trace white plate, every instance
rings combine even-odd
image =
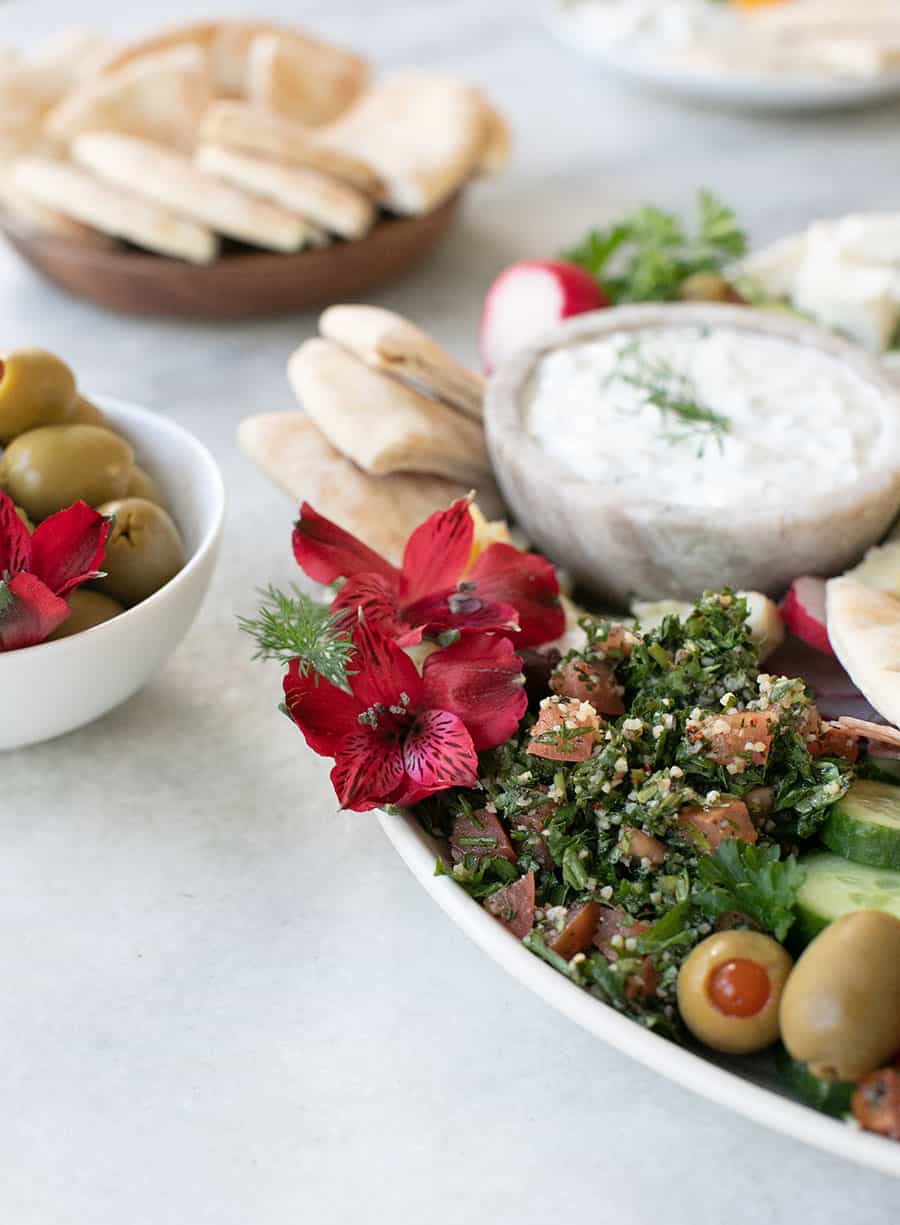
[[[778,1092],[765,1059],[717,1062],[688,1051],[650,1032],[582,990],[530,952],[448,876],[434,877],[434,866],[440,849],[411,816],[378,812],[378,818],[390,841],[416,877],[453,922],[498,964],[553,1007],[591,1033],[669,1079],[760,1124],[865,1167],[900,1178],[900,1144],[865,1133],[785,1097]]]
[[[608,72],[639,88],[695,104],[754,111],[818,111],[847,109],[866,106],[900,97],[900,70],[870,78],[807,76],[741,75],[707,72],[697,68],[670,66],[660,62],[658,52],[650,53],[618,45],[608,46],[590,38],[585,23],[551,2],[543,7],[543,20],[560,42]]]

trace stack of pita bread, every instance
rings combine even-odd
[[[69,34],[25,61],[0,48],[0,202],[9,214],[47,231],[87,241],[125,240],[153,252],[202,264],[216,259],[223,238],[275,251],[292,252],[365,236],[383,213],[422,215],[438,207],[474,176],[501,170],[509,151],[504,120],[478,90],[456,79],[410,72],[373,81],[366,60],[293,29],[259,23],[213,22],[181,27],[118,49],[93,34]]]
[[[238,440],[249,457],[298,503],[304,499],[394,562],[398,561],[411,530],[431,513],[474,490],[480,508],[489,519],[502,517],[502,503],[493,477],[482,424],[483,378],[462,365],[432,338],[398,314],[374,306],[341,305],[328,308],[319,319],[319,336],[302,343],[288,361],[288,377],[304,411],[283,412],[250,417],[241,424]]]

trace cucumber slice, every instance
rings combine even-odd
[[[778,1047],[775,1056],[776,1068],[780,1082],[807,1105],[835,1117],[841,1117],[851,1112],[851,1100],[855,1085],[851,1082],[825,1080],[814,1075],[805,1064],[793,1058],[782,1045]]]
[[[822,832],[822,840],[831,851],[856,863],[865,864],[879,868],[900,869],[900,786],[871,779],[864,779],[855,781],[845,796],[834,804]]]
[[[809,942],[834,920],[845,914],[861,910],[880,910],[900,918],[900,871],[856,864],[827,851],[817,851],[804,856],[801,861],[808,874],[798,894],[797,920],[791,934],[804,943]]]
[[[865,766],[869,776],[884,782],[900,784],[900,758],[876,757],[869,755],[865,761]]]

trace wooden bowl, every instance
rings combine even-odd
[[[797,575],[841,573],[884,534],[900,508],[900,396],[880,364],[857,346],[787,315],[744,307],[707,304],[651,304],[610,308],[571,317],[501,365],[488,382],[484,410],[486,435],[497,481],[512,515],[538,549],[566,569],[585,587],[619,607],[634,599],[693,599],[704,590],[727,586],[779,595]],[[828,355],[853,371],[879,395],[882,424],[881,442],[863,477],[825,492],[815,486],[786,491],[781,506],[735,504],[716,509],[668,501],[654,491],[652,471],[647,473],[646,489],[624,497],[619,486],[577,477],[528,433],[524,420],[529,388],[535,368],[547,352],[620,333],[682,326],[705,328],[726,327],[775,337],[797,347]]]
[[[285,254],[238,248],[227,250],[211,265],[196,265],[142,251],[123,244],[93,245],[39,231],[0,213],[0,228],[16,251],[49,280],[76,296],[119,312],[207,320],[252,318],[299,312],[358,297],[399,278],[425,259],[456,219],[463,196],[459,193],[428,215],[412,218],[385,218],[364,238],[355,242],[336,241],[329,247]]]

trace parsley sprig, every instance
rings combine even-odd
[[[782,860],[779,847],[747,845],[728,838],[714,852],[701,858],[697,870],[698,882],[695,888],[693,900],[708,916],[736,912],[746,915],[763,929],[771,932],[780,943],[784,941],[794,921],[798,894],[806,873],[793,854]]]
[[[335,613],[293,586],[288,594],[270,586],[260,593],[263,598],[257,618],[238,617],[239,628],[256,640],[257,648],[253,658],[277,660],[286,666],[297,659],[301,675],[306,676],[312,673],[343,689],[348,689],[349,666],[354,650],[352,638],[346,623],[346,614]]]
[[[691,275],[721,271],[723,267],[745,254],[747,247],[746,235],[738,224],[735,212],[707,191],[700,191],[698,199],[698,214],[695,234],[688,233],[678,217],[646,205],[610,227],[592,230],[581,243],[564,253],[563,258],[582,267],[598,280],[613,303],[676,300],[682,283]]]

